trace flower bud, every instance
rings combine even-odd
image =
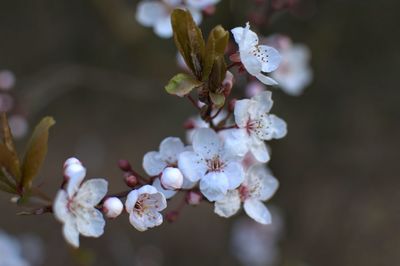
[[[197,205],[201,202],[202,198],[202,194],[198,192],[194,191],[189,191],[186,195],[186,202],[190,205]]]
[[[176,221],[177,220],[179,216],[179,212],[177,211],[170,211],[165,214],[165,219],[169,222],[171,223]]]
[[[109,218],[115,218],[119,216],[122,213],[123,209],[123,204],[119,198],[115,197],[110,197],[105,200],[103,206],[103,211],[106,217]]]
[[[183,181],[183,176],[181,172],[178,168],[170,167],[166,167],[162,173],[161,178],[161,182],[162,186],[166,189],[173,190],[179,189],[182,187]]]
[[[226,71],[226,75],[225,78],[222,83],[223,87],[223,92],[225,97],[228,97],[230,94],[233,86],[234,78],[233,74],[229,71]]]
[[[124,178],[124,180],[127,186],[132,188],[135,187],[138,183],[137,177],[130,173],[125,173]]]
[[[123,171],[128,172],[132,170],[131,166],[129,162],[130,161],[124,160],[119,160],[118,163],[118,167]]]

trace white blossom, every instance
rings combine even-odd
[[[260,224],[243,217],[234,222],[231,233],[231,246],[232,255],[238,259],[242,265],[249,266],[272,266],[279,265],[280,253],[278,242],[282,237],[284,226],[283,220],[279,212],[276,208],[271,208],[272,218],[272,223],[267,225]]]
[[[275,85],[278,83],[271,78],[265,75],[264,73],[269,73],[277,69],[281,61],[281,57],[279,53],[275,48],[265,45],[260,45],[259,40],[257,34],[250,30],[250,26],[248,22],[245,27],[237,27],[231,30],[233,34],[235,40],[239,47],[240,60],[243,65],[249,74],[253,75],[263,83],[267,85]]]
[[[0,230],[0,266],[28,266],[31,264],[23,257],[21,245],[19,241],[13,237],[12,237],[5,233]]]
[[[281,50],[282,62],[280,66],[276,71],[272,73],[272,77],[277,80],[281,89],[285,92],[290,95],[297,96],[301,94],[305,88],[311,83],[313,75],[311,67],[309,66],[310,54],[310,50],[305,46],[300,44],[296,44],[285,50]]]
[[[143,159],[143,167],[146,173],[151,176],[156,176],[160,175],[165,168],[170,167],[177,167],[178,156],[181,152],[185,151],[185,146],[179,138],[173,137],[166,137],[161,143],[159,147],[159,151],[152,151],[146,153]]]
[[[272,197],[278,188],[279,184],[277,180],[269,172],[262,163],[253,166],[246,172],[246,176],[244,181],[238,189],[230,191],[220,200],[216,201],[214,212],[223,217],[229,217],[237,213],[240,208],[241,202],[243,202],[243,206],[246,214],[257,222],[263,224],[267,224],[271,223],[271,216],[269,211],[265,205],[261,202],[266,201]]]
[[[189,10],[192,15],[194,20],[196,24],[200,24],[202,20],[202,14],[200,10],[189,6],[182,5],[181,1],[173,0],[165,0],[161,1],[153,0],[144,0],[139,3],[137,7],[136,14],[136,20],[142,25],[146,27],[152,27],[155,33],[160,37],[164,38],[168,38],[172,37],[173,33],[171,23],[171,12],[176,8],[180,8]]]
[[[216,5],[221,0],[186,0],[186,4],[189,6],[193,8],[202,10],[208,7]]]
[[[149,228],[155,227],[160,225],[163,221],[163,215],[159,212],[166,208],[167,204],[164,195],[160,192],[153,186],[149,185],[145,185],[138,189],[131,191],[128,195],[125,205],[126,210],[129,214],[129,221],[137,230],[141,231],[145,231]]]
[[[101,212],[94,207],[103,199],[107,192],[108,182],[103,179],[92,179],[81,184],[82,180],[80,175],[75,175],[69,179],[66,185],[66,189],[61,189],[58,193],[53,204],[53,210],[56,218],[63,223],[63,234],[68,243],[75,247],[79,247],[79,234],[89,237],[98,237],[102,235],[104,231],[105,221]],[[69,167],[79,165],[77,164],[73,164],[66,167],[66,169]]]
[[[111,218],[115,218],[119,216],[122,213],[123,209],[123,204],[119,198],[115,197],[110,197],[105,200],[103,204],[103,211],[106,217]]]
[[[273,102],[271,98],[271,92],[265,91],[256,95],[250,99],[245,99],[236,101],[234,112],[235,121],[238,129],[232,129],[224,132],[226,145],[239,154],[243,156],[249,151],[253,154],[256,159],[261,162],[267,162],[270,157],[267,147],[264,141],[274,139],[283,138],[287,133],[287,125],[283,120],[273,114],[269,114],[270,109],[272,108]]]
[[[237,188],[243,180],[244,176],[244,171],[240,162],[229,152],[225,149],[221,140],[217,133],[211,129],[207,128],[201,128],[196,130],[193,139],[193,151],[185,151],[179,155],[178,165],[184,175],[188,180],[193,182],[200,181],[200,190],[205,197],[212,202],[223,198],[227,191]]]

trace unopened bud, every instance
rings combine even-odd
[[[118,167],[123,171],[128,172],[132,170],[131,166],[129,162],[130,161],[124,160],[119,160],[118,163]]]
[[[106,217],[109,218],[115,218],[119,216],[122,213],[123,209],[123,204],[119,198],[115,197],[110,197],[105,200],[103,206],[103,211]]]
[[[132,188],[136,186],[137,186],[138,182],[138,181],[137,177],[130,173],[126,173],[124,176],[124,180],[127,186]]]
[[[183,176],[181,172],[178,168],[170,167],[168,167],[163,170],[160,181],[161,181],[162,186],[166,189],[173,190],[179,189],[182,187],[183,181]]]
[[[195,128],[195,124],[192,118],[189,118],[189,119],[185,121],[183,126],[184,128],[184,129],[188,130],[193,129]]]
[[[215,13],[216,9],[215,5],[210,5],[208,6],[203,9],[203,13],[207,16],[211,16],[212,15]]]
[[[179,212],[177,211],[170,211],[166,213],[165,218],[167,221],[171,223],[176,221],[177,220],[179,216]]]
[[[233,74],[229,71],[226,71],[225,79],[224,79],[222,83],[223,87],[223,92],[225,97],[228,97],[230,95],[232,87],[233,87],[233,82],[234,78]]]
[[[191,191],[186,194],[186,202],[190,205],[197,205],[201,202],[202,198],[203,198],[201,193],[195,191]]]

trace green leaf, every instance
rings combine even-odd
[[[174,76],[165,87],[166,91],[170,94],[176,95],[180,97],[182,97],[188,94],[194,89],[202,85],[202,82],[198,81],[188,74],[181,73]]]
[[[203,81],[208,79],[212,69],[214,62],[217,57],[223,57],[229,40],[229,34],[221,25],[217,26],[211,31],[207,41],[203,71],[202,81]]]
[[[222,83],[226,75],[227,68],[226,65],[225,61],[223,57],[217,57],[214,61],[208,82],[208,88],[210,92],[217,93],[217,94],[222,93]]]
[[[209,95],[212,102],[215,106],[216,108],[220,108],[224,106],[225,102],[225,96],[223,94],[219,94],[211,92],[210,93]]]
[[[33,180],[37,175],[43,163],[47,153],[48,138],[49,132],[50,127],[56,123],[52,117],[44,117],[36,127],[33,133],[29,142],[27,150],[23,161],[22,170],[22,187],[25,189],[30,189]]]
[[[205,48],[205,43],[200,29],[195,23],[190,12],[180,9],[175,9],[171,15],[171,23],[174,34],[174,40],[177,47],[179,51],[183,57],[187,65],[191,70],[194,75],[200,80],[202,76],[202,70],[204,58]]]
[[[9,173],[16,182],[17,179],[16,174],[20,173],[20,169],[16,168],[15,161],[13,154],[3,143],[0,143],[0,167],[1,167],[0,171],[1,173],[3,168],[8,173]],[[0,179],[5,176],[1,175]]]
[[[5,113],[1,113],[2,132],[3,136],[3,142],[5,146],[8,150],[10,154],[6,155],[10,157],[9,162],[9,163],[6,167],[7,169],[16,180],[19,181],[21,177],[20,165],[20,161],[16,150],[15,147],[12,134],[9,125],[6,114]],[[2,147],[0,150],[4,150]]]

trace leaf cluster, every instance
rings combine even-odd
[[[212,104],[216,107],[223,107],[225,100],[222,83],[225,77],[227,69],[225,61],[224,55],[229,39],[229,33],[220,25],[213,28],[208,37],[207,42],[204,41],[203,35],[200,29],[195,23],[189,11],[177,9],[172,12],[171,18],[171,22],[174,34],[174,40],[176,45],[186,64],[190,70],[191,74],[180,73],[174,76],[169,82],[165,88],[168,93],[182,97],[189,94],[193,89],[199,89],[199,96],[201,101],[207,104]]]
[[[24,156],[20,158],[16,150],[13,137],[9,126],[6,114],[2,112],[1,117],[2,141],[0,141],[0,190],[21,196],[25,196],[32,192],[32,183],[37,176],[44,161],[47,153],[49,130],[55,123],[54,119],[51,117],[44,117],[35,128],[29,141],[26,147]]]

